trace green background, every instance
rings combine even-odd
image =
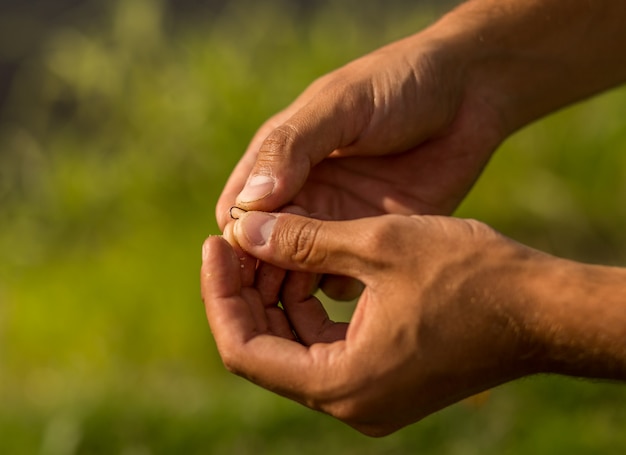
[[[384,439],[369,439],[338,422],[276,396],[225,372],[217,355],[199,296],[200,247],[206,235],[218,233],[213,208],[226,178],[260,123],[292,100],[311,80],[385,43],[421,29],[441,12],[421,3],[386,8],[341,2],[324,4],[304,14],[290,3],[230,2],[221,8],[175,20],[161,3],[148,0],[105,2],[99,13],[40,29],[41,42],[23,57],[4,106],[0,132],[0,453],[5,454],[359,454],[626,454],[626,387],[554,377],[531,378],[493,390],[483,406],[460,403]],[[531,125],[505,143],[457,214],[485,221],[512,238],[553,254],[591,262],[624,265],[626,249],[626,91],[620,88]],[[28,34],[30,29],[17,27],[15,33]]]

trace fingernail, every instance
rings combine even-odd
[[[260,246],[264,245],[269,239],[272,233],[273,228],[276,222],[276,217],[267,213],[261,212],[251,212],[241,221],[246,236],[252,244]]]
[[[274,188],[275,182],[272,177],[264,175],[255,175],[250,177],[244,188],[238,196],[237,200],[243,202],[253,202],[261,199],[271,194]]]

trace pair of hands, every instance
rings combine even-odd
[[[221,355],[227,368],[273,391],[331,414],[369,435],[387,434],[458,400],[524,373],[526,366],[511,362],[512,353],[522,349],[517,330],[509,330],[511,318],[494,295],[492,308],[482,307],[487,280],[503,270],[483,252],[498,249],[508,258],[518,248],[480,223],[442,217],[406,217],[413,214],[450,214],[471,187],[503,136],[495,113],[475,94],[464,91],[462,70],[445,63],[432,48],[407,40],[392,44],[319,79],[288,108],[268,121],[258,132],[228,182],[217,206],[217,217],[225,237],[210,237],[203,247],[202,290],[208,317]],[[320,302],[312,295],[324,275],[323,289],[334,296],[354,297],[355,281],[365,286],[350,324],[331,322]],[[267,214],[289,204],[297,204],[299,214],[313,214],[312,218],[287,213]],[[229,210],[235,205],[250,211],[233,223]],[[420,48],[419,66],[411,65],[405,55]]]
[[[479,222],[446,218],[467,193],[498,145],[515,129],[562,106],[626,80],[626,63],[605,55],[622,55],[626,45],[622,31],[626,7],[620,2],[493,0],[466,2],[425,31],[385,47],[315,81],[293,104],[263,125],[229,179],[216,207],[217,218],[225,236],[208,238],[203,248],[202,291],[210,325],[226,367],[266,388],[333,415],[369,435],[384,435],[476,392],[533,372],[544,371],[625,379],[623,270],[581,266],[544,255],[508,240]],[[346,276],[365,285],[350,324],[333,323],[312,293],[321,276]],[[274,213],[293,203],[311,217],[288,213]],[[249,211],[234,223],[228,213],[233,205]],[[346,280],[328,280],[340,295]],[[550,18],[567,17],[558,23]]]

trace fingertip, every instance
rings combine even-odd
[[[257,260],[256,258],[247,253],[241,245],[234,232],[237,222],[231,220],[225,227],[223,237],[230,245],[235,254],[237,259],[237,263],[241,273],[242,286],[250,286],[254,283]]]
[[[215,235],[211,235],[204,240],[202,247],[202,263],[206,262],[214,255],[214,251],[218,248],[220,248],[219,244],[226,242],[221,236]]]
[[[230,221],[230,217],[228,211],[224,211],[221,207],[217,207],[216,210],[215,214],[217,223],[219,228],[222,232],[224,232],[225,227],[228,223]]]
[[[203,243],[202,250],[201,285],[202,296],[204,301],[210,300],[210,296],[227,294],[232,291],[233,287],[240,286],[240,280],[239,275],[236,271],[236,258],[233,250],[226,240],[219,236],[211,235]]]
[[[270,238],[277,219],[275,215],[264,212],[248,212],[243,214],[235,224],[233,232],[236,240],[246,249],[251,249],[263,246],[268,242]]]
[[[222,237],[232,246],[234,246],[238,245],[238,243],[233,232],[234,230],[235,223],[231,221],[225,225]]]
[[[231,209],[235,201],[236,189],[229,189],[227,193],[225,189],[225,192],[219,199],[216,205],[215,210],[215,215],[216,219],[219,229],[223,232],[228,223],[230,223],[233,219],[231,216]]]

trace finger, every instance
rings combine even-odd
[[[330,319],[323,305],[312,293],[317,284],[315,279],[316,275],[300,272],[290,272],[281,294],[281,301],[286,313],[287,317],[299,340],[306,345],[311,345],[315,343],[329,343],[344,339],[346,335],[348,324],[344,323],[336,323]]]
[[[270,333],[278,337],[284,338],[289,340],[296,341],[297,339],[292,327],[284,310],[277,306],[266,308],[265,311],[268,329]]]
[[[247,180],[256,161],[257,154],[264,141],[272,131],[278,127],[293,115],[306,101],[298,99],[291,106],[275,115],[263,124],[256,133],[249,144],[244,154],[232,172],[218,200],[216,207],[216,216],[220,229],[223,229],[232,219],[230,215],[230,209],[237,204],[237,196],[242,190]],[[271,210],[279,209],[277,206]]]
[[[223,238],[229,242],[238,259],[240,271],[241,273],[242,287],[249,287],[254,283],[257,264],[257,259],[245,252],[238,243],[233,233],[234,222],[230,222],[225,228]]]
[[[262,212],[247,212],[235,224],[233,232],[242,248],[257,258],[286,269],[292,270],[343,275],[359,279],[364,282],[376,272],[389,266],[398,258],[397,243],[390,235],[397,235],[394,225],[387,217],[380,217],[338,222],[329,222],[288,214],[269,214]],[[388,252],[382,249],[393,248]]]
[[[223,237],[228,240],[238,258],[242,285],[242,293],[250,292],[250,296],[247,300],[249,304],[250,310],[260,331],[268,331],[278,336],[295,340],[295,336],[283,310],[277,306],[279,299],[279,292],[286,273],[284,270],[270,264],[261,262],[257,265],[258,261],[240,248],[232,232],[233,223],[229,223],[226,227]],[[246,288],[254,286],[254,292]]]
[[[282,269],[267,263],[261,262],[255,270],[255,265],[258,261],[243,251],[237,244],[233,249],[239,262],[242,285],[242,294],[250,307],[250,311],[255,321],[258,330],[262,332],[266,331],[282,337],[294,340],[296,339],[285,313],[278,305],[279,299],[279,294],[286,272]],[[232,232],[232,228],[227,227],[226,232]]]
[[[277,305],[279,301],[279,294],[284,280],[287,273],[284,269],[265,262],[260,262],[256,272],[254,286],[258,291],[260,295],[264,306],[269,307]]]
[[[206,268],[210,267],[215,270],[211,272],[212,280],[208,281],[203,280],[201,284],[214,285],[216,290],[225,285],[226,292],[240,295],[243,303],[237,304],[240,308],[240,318],[247,319],[256,333],[269,332],[292,339],[296,339],[283,311],[277,308],[280,313],[266,311],[259,293],[253,288],[246,285],[246,281],[250,281],[250,274],[246,267],[242,264],[241,259],[233,247],[228,252],[228,247],[224,250],[219,250],[215,245],[216,239],[223,240],[216,237],[210,237],[203,247],[203,255],[208,263],[203,269],[203,278]],[[207,295],[203,287],[203,298]],[[214,255],[214,251],[219,252]]]
[[[238,277],[239,264],[236,255],[226,241],[220,237],[209,237],[203,247],[203,263],[201,273],[201,289],[208,319],[221,356],[228,369],[262,386],[298,401],[305,403],[311,398],[310,391],[317,385],[325,383],[323,376],[328,372],[337,370],[332,362],[341,358],[344,348],[344,344],[323,345],[312,351],[296,342],[267,334],[259,334],[247,302],[241,292],[241,281]]]
[[[307,346],[319,342],[333,342],[345,338],[346,327],[341,327],[339,331],[332,320],[330,320],[322,304],[313,295],[317,288],[322,275],[303,272],[291,272],[287,273],[281,292],[280,299],[288,319],[299,340]],[[287,206],[280,212],[306,216],[310,215],[303,208],[296,206]]]
[[[356,299],[362,292],[364,288],[364,284],[355,279],[346,276],[326,274],[322,276],[318,276],[318,287],[323,291],[325,295],[332,299],[339,301],[348,301]],[[327,221],[332,220],[327,214],[317,213],[312,213],[308,216]],[[300,214],[299,212],[289,212],[291,213]]]
[[[248,210],[272,211],[292,200],[302,187],[312,167],[337,149],[347,146],[357,139],[361,130],[365,128],[367,113],[365,109],[354,109],[362,104],[365,98],[360,96],[359,90],[344,91],[339,84],[324,91],[324,95],[316,97],[305,104],[282,124],[272,130],[262,143],[259,148],[245,185],[243,189],[236,198],[237,205]]]
[[[220,352],[228,352],[228,346],[234,342],[243,343],[252,337],[257,331],[257,326],[248,304],[242,295],[242,283],[239,260],[233,249],[222,237],[212,236],[205,241],[202,251],[203,255],[203,264],[201,270],[201,290],[207,316]]]
[[[265,306],[269,308],[278,304],[280,291],[287,274],[285,269],[276,266],[265,262],[261,262],[257,268],[256,275],[254,283],[255,287],[261,295],[262,300]],[[287,213],[291,213],[306,216],[307,212],[302,208],[297,206],[292,205],[283,208],[280,212]],[[303,286],[308,286],[307,282],[312,279],[318,282],[316,277],[309,278],[303,277],[300,281],[304,280]]]

